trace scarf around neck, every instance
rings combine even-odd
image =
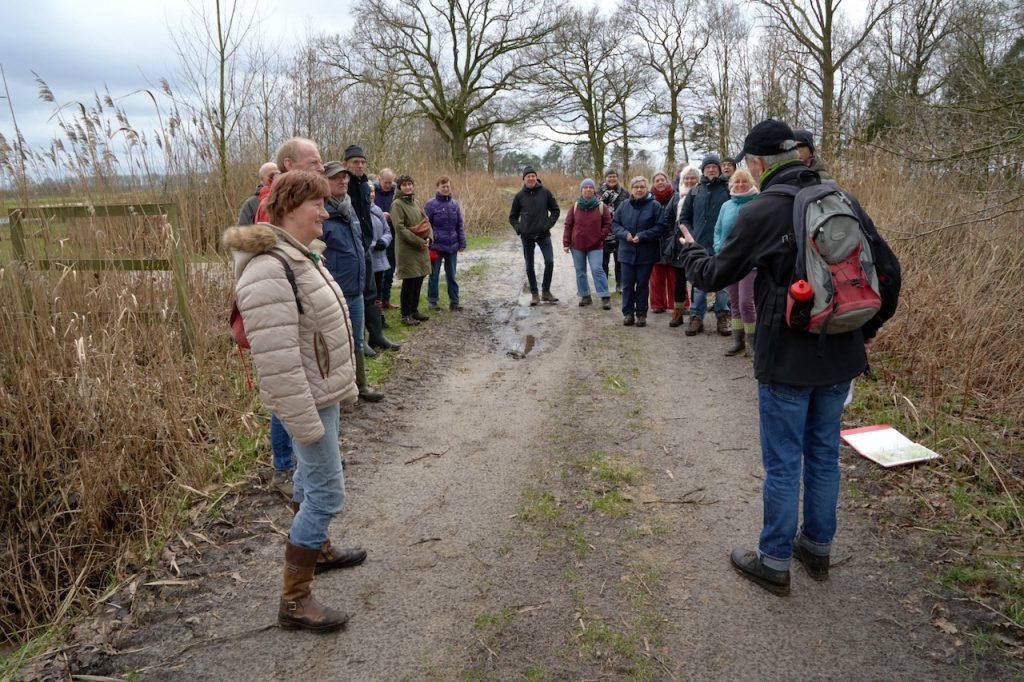
[[[597,207],[600,202],[600,198],[595,195],[589,199],[585,199],[581,196],[575,201],[580,210],[587,211],[591,210]]]
[[[664,204],[671,196],[674,190],[670,183],[661,191],[652,188],[651,192],[659,203]]]

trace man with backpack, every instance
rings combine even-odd
[[[795,556],[815,580],[827,580],[839,488],[839,433],[843,406],[851,380],[867,368],[866,350],[882,324],[894,314],[901,284],[899,263],[857,201],[831,184],[823,184],[817,173],[801,163],[792,129],[784,123],[770,119],[755,125],[745,139],[741,155],[762,191],[741,209],[732,232],[715,257],[708,254],[684,228],[682,259],[689,279],[702,290],[718,290],[756,269],[755,294],[757,309],[755,367],[758,389],[762,459],[765,471],[763,528],[757,550],[734,549],[729,559],[744,577],[778,595],[790,593],[790,559]],[[804,484],[803,525],[797,531],[802,471]]]

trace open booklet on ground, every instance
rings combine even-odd
[[[937,453],[911,440],[889,425],[875,425],[840,431],[842,439],[861,455],[884,467],[892,467],[925,461],[940,457]]]

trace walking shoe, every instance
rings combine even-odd
[[[391,301],[382,301],[380,306],[382,310],[390,310],[395,309],[395,305],[394,307],[390,302]]]
[[[793,547],[793,557],[803,564],[809,576],[816,581],[826,581],[829,577],[830,555],[818,555],[811,552],[797,541],[795,541]]]
[[[695,336],[698,334],[703,332],[704,328],[703,322],[701,318],[693,314],[690,318],[689,325],[685,332],[686,336]]]
[[[755,551],[736,548],[731,552],[730,559],[735,569],[744,577],[772,593],[782,597],[790,594],[790,572],[775,570],[764,565],[761,559]]]
[[[670,321],[669,326],[673,328],[680,327],[683,323],[685,318],[685,314],[683,309],[677,308],[673,310],[672,318]]]
[[[731,315],[728,313],[717,313],[717,333],[722,336],[729,336],[732,334],[731,327]]]
[[[634,326],[636,321],[634,315],[630,314],[624,315],[623,326]]]
[[[463,311],[463,307],[460,304],[456,303],[450,303],[449,307],[450,311],[456,312]]]
[[[362,352],[365,358],[374,358],[378,356],[378,353],[373,349],[369,343],[365,343],[363,347]]]
[[[602,309],[607,311],[611,309],[611,297],[605,297],[601,299],[602,301]]]
[[[314,571],[314,575],[318,575],[324,572],[336,569],[354,567],[363,563],[367,556],[367,552],[360,548],[353,548],[338,550],[333,549],[329,538],[321,547]]]
[[[550,291],[546,291],[542,293],[541,300],[547,303],[556,303],[559,299],[553,296]]]
[[[320,548],[304,548],[287,541],[285,551],[284,579],[278,614],[278,625],[285,629],[304,629],[319,632],[328,632],[343,628],[350,616],[318,603],[311,593],[311,585],[314,578],[316,563],[321,552]]]
[[[440,311],[440,308],[437,301],[428,301],[428,308],[433,311]]]
[[[657,314],[662,314],[666,312],[666,310],[662,308],[652,308],[650,313]]]
[[[589,295],[580,298],[579,307],[583,307],[591,305],[593,302],[592,297]]]
[[[385,337],[379,342],[372,340],[369,342],[368,346],[378,351],[397,351],[401,349],[401,345],[391,342]]]
[[[403,325],[410,326],[417,326],[421,323],[418,320],[411,316],[403,316],[401,319]]]
[[[635,327],[645,327],[647,323],[646,320],[646,315],[641,314],[637,314],[636,318]]]
[[[530,305],[531,307],[536,306],[540,303],[540,297],[538,293],[532,291],[531,296],[531,300]]]
[[[271,483],[272,487],[285,497],[291,500],[293,493],[293,478],[295,469],[291,468],[283,471],[275,470],[272,475]]]
[[[745,329],[741,327],[733,331],[734,343],[724,354],[729,357],[735,356],[743,352],[746,348],[745,339]]]
[[[419,312],[420,311],[415,311],[411,316],[412,318],[421,322],[429,321],[430,317]]]

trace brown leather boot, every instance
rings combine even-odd
[[[278,625],[285,629],[304,629],[319,632],[328,632],[343,628],[350,616],[318,603],[310,593],[317,559],[322,550],[318,548],[312,549],[300,547],[287,542],[285,552],[284,578],[278,616]]]
[[[685,311],[680,308],[674,308],[672,317],[669,323],[669,327],[675,328],[680,326],[684,323]]]
[[[367,552],[360,548],[356,548],[336,550],[332,546],[329,538],[322,546],[315,567],[314,574],[318,575],[329,570],[358,566],[364,562],[367,556]]]
[[[731,315],[728,313],[718,313],[716,317],[716,330],[719,335],[728,337],[732,335],[731,324]]]

